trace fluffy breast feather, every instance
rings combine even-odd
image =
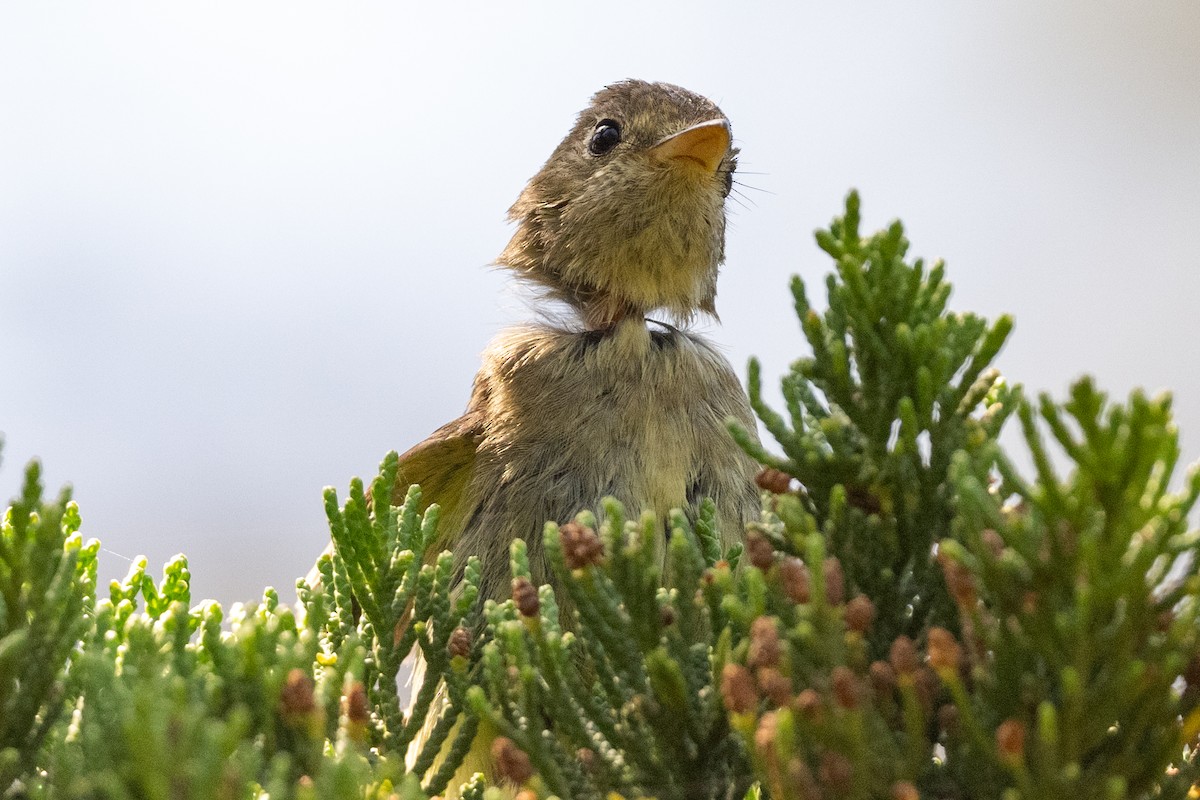
[[[540,534],[545,521],[566,522],[582,509],[596,509],[603,496],[616,496],[633,514],[648,510],[664,521],[670,509],[682,508],[690,514],[704,497],[714,498],[726,544],[739,540],[744,523],[758,512],[758,499],[752,480],[756,464],[739,449],[725,429],[726,418],[735,417],[751,430],[755,429],[748,402],[728,362],[713,347],[695,335],[672,329],[652,332],[642,320],[628,320],[607,332],[574,332],[533,325],[504,332],[486,351],[468,415],[479,421],[474,475],[466,492],[471,508],[455,555],[462,559],[473,554],[484,558],[483,596],[501,598],[509,594],[507,546],[517,536],[526,540],[536,578],[547,579]]]

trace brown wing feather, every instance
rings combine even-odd
[[[427,438],[400,456],[398,473],[392,494],[392,504],[401,504],[410,485],[419,484],[422,491],[422,512],[432,503],[437,503],[441,508],[437,539],[426,550],[426,559],[431,561],[460,535],[462,527],[469,514],[465,494],[473,476],[479,434],[477,422],[469,413],[441,427]]]
[[[400,456],[398,472],[390,501],[396,505],[402,504],[410,484],[420,484],[422,491],[421,512],[436,502],[442,509],[436,540],[426,548],[426,561],[432,562],[442,550],[446,549],[460,536],[462,527],[471,512],[463,497],[473,475],[479,428],[469,413],[445,425]],[[320,575],[315,565],[306,578],[306,583],[315,588],[320,586]],[[323,554],[333,552],[332,542],[323,550]],[[368,503],[372,499],[368,488]]]

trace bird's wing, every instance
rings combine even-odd
[[[434,502],[441,507],[436,539],[425,547],[425,562],[432,563],[443,550],[451,549],[459,539],[478,502],[470,488],[475,469],[477,450],[482,434],[480,418],[470,412],[441,427],[426,439],[400,456],[397,476],[392,495],[392,504],[402,503],[410,484],[420,484],[422,491],[422,511]],[[498,734],[485,722],[476,736],[467,755],[449,783],[457,787],[471,778],[475,772],[496,773],[490,752],[491,741]],[[447,685],[440,685],[421,730],[410,745],[406,758],[409,769],[413,768],[440,719],[442,710],[449,702]],[[412,714],[412,705],[427,676],[427,663],[422,652],[418,649],[412,658],[412,673],[409,683],[410,700],[405,714]],[[451,743],[455,741],[460,720],[445,741],[426,775],[436,774],[450,751]],[[399,639],[410,622],[412,610],[411,604],[398,623],[395,636]],[[431,678],[440,679],[436,672]]]
[[[431,562],[459,536],[470,510],[464,496],[473,474],[479,430],[476,420],[470,413],[441,427],[427,438],[401,455],[396,480],[392,490],[391,503],[401,505],[411,484],[420,484],[422,491],[421,513],[431,504],[436,502],[442,510],[435,541],[426,546],[426,560]],[[310,587],[320,588],[319,570],[314,566],[305,579]],[[322,553],[332,554],[334,545],[331,541]]]
[[[469,512],[466,494],[474,472],[477,447],[480,436],[478,423],[474,415],[468,413],[440,428],[423,441],[400,456],[396,481],[392,493],[392,504],[402,504],[410,484],[419,484],[422,491],[421,511],[436,502],[441,508],[437,539],[426,547],[427,560],[435,558],[442,549],[458,538]]]

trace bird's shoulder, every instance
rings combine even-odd
[[[476,415],[470,412],[442,426],[425,439],[401,455],[391,503],[398,505],[402,502],[410,484],[420,484],[422,497],[422,510],[436,502],[443,512],[439,525],[439,540],[445,540],[462,522],[461,518],[465,512],[464,496],[473,476],[480,432]],[[436,553],[439,548],[431,548],[430,552]]]

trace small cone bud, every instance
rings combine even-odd
[[[893,640],[889,653],[889,661],[896,674],[902,676],[911,676],[920,664],[915,645],[909,637],[902,635]]]
[[[796,698],[794,705],[795,711],[810,721],[816,719],[820,716],[822,709],[822,705],[820,696],[814,689],[804,689]]]
[[[839,707],[849,710],[857,708],[859,704],[859,687],[857,678],[849,668],[842,664],[834,668],[831,681],[834,698]]]
[[[539,613],[540,605],[537,590],[527,578],[521,577],[513,580],[512,587],[512,596],[519,613],[526,617],[534,617]]]
[[[800,559],[792,557],[787,557],[779,564],[779,573],[784,593],[794,602],[800,604],[808,603],[811,599],[810,578],[808,569]]]
[[[965,565],[953,559],[939,556],[939,561],[942,567],[943,575],[949,593],[959,607],[968,610],[973,609],[978,603],[978,594],[974,577]]]
[[[757,683],[762,694],[774,704],[781,707],[788,705],[791,699],[792,682],[778,670],[772,667],[763,667],[758,670],[756,674]]]
[[[316,707],[314,695],[314,684],[310,676],[303,669],[293,668],[287,675],[280,693],[280,709],[283,716],[288,719],[292,719],[308,715],[314,711]]]
[[[747,658],[747,663],[750,668],[767,667],[773,667],[779,664],[782,653],[782,649],[775,619],[771,617],[757,617],[751,625],[749,648]]]
[[[356,681],[346,690],[341,699],[341,711],[347,726],[347,732],[352,740],[360,742],[365,740],[370,714],[370,710],[365,688],[362,683]]]
[[[510,739],[499,735],[492,743],[491,754],[499,776],[516,784],[522,784],[532,776],[532,767],[528,755],[524,752]]]
[[[760,533],[751,530],[746,536],[746,551],[751,564],[758,569],[765,571],[771,567],[775,559],[774,547],[768,539]]]
[[[1010,718],[1001,723],[996,732],[997,751],[1003,760],[1012,763],[1018,762],[1023,759],[1026,734],[1026,730],[1024,724],[1018,720]]]
[[[826,751],[821,756],[818,773],[821,783],[839,793],[839,797],[849,792],[852,788],[853,772],[852,764],[844,755],[831,751]]]
[[[931,713],[933,709],[933,704],[939,685],[938,679],[934,671],[925,665],[915,672],[915,686],[918,698],[925,713]]]
[[[774,756],[777,724],[777,711],[771,711],[762,715],[754,735],[755,744],[761,753]]]
[[[470,655],[471,647],[471,636],[469,632],[466,628],[459,626],[450,635],[447,645],[447,650],[451,657],[466,657]]]
[[[896,684],[896,674],[892,666],[887,661],[877,660],[870,665],[869,673],[872,689],[876,698],[888,698],[892,697]]]
[[[599,565],[603,560],[604,553],[603,544],[594,530],[575,522],[569,522],[559,528],[564,560],[569,569],[579,569],[589,566]]]
[[[869,629],[876,612],[874,605],[865,595],[857,595],[848,602],[845,608],[845,622],[848,629],[864,635]]]
[[[825,559],[823,566],[825,585],[826,599],[829,604],[835,606],[841,605],[845,600],[845,581],[843,568],[839,560],[835,557],[830,557]]]
[[[756,476],[755,481],[759,488],[777,494],[781,494],[789,491],[791,479],[791,476],[780,470],[769,467],[764,467]]]
[[[930,665],[942,676],[947,678],[951,675],[957,673],[961,659],[962,651],[961,647],[949,631],[940,627],[932,627],[928,634],[927,646]]]
[[[726,708],[733,713],[745,713],[757,708],[758,698],[753,679],[749,671],[743,666],[736,664],[726,664],[722,672],[721,689]]]

